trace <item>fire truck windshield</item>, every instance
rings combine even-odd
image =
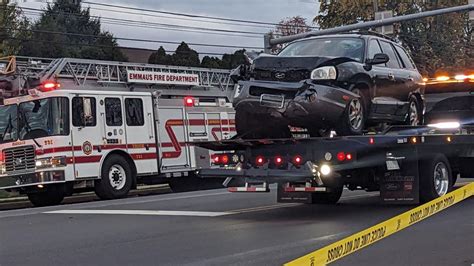
[[[18,136],[17,123],[17,105],[8,105],[4,106],[0,106],[0,142],[5,142],[17,140]]]
[[[55,97],[20,103],[18,109],[18,126],[18,134],[20,140],[32,139],[58,135],[69,135],[69,116],[68,99],[63,97]]]
[[[10,105],[0,106],[0,142],[6,142],[20,140],[32,139],[51,136],[62,135],[69,135],[69,114],[68,99],[63,97],[56,97],[54,98],[49,98],[20,103],[19,105],[14,104]]]

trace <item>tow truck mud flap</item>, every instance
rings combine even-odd
[[[285,189],[286,183],[278,183],[277,196],[277,202],[280,203],[305,203],[310,204],[313,202],[312,198],[314,194],[315,193],[303,192],[286,192]]]
[[[398,151],[396,153],[387,152],[386,157],[385,171],[384,175],[381,179],[380,190],[380,197],[383,203],[388,204],[419,204],[419,179],[418,162],[414,159],[416,154],[416,149],[408,149],[403,151]]]

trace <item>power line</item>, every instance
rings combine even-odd
[[[54,41],[42,40],[33,40],[22,38],[8,37],[4,39],[13,40],[15,40],[25,42],[33,42],[38,43],[36,42],[55,44],[65,45],[72,46],[84,46],[88,47],[105,48],[118,49],[118,50],[122,48],[129,49],[143,49],[141,48],[122,47],[118,46],[103,45],[89,44],[83,44],[79,43],[63,42]],[[197,52],[196,50],[196,53],[204,55],[210,55],[221,56],[226,54],[224,53],[217,53],[201,52]],[[185,54],[192,53],[192,51],[188,52],[183,52],[181,51],[176,54]],[[176,53],[176,51],[165,50],[166,53]]]
[[[164,26],[165,27],[177,28],[190,29],[204,31],[220,32],[227,33],[234,33],[254,35],[262,35],[266,33],[260,32],[242,31],[225,29],[211,28],[200,27],[171,24],[151,22],[140,21],[125,19],[121,19],[106,17],[102,17],[98,16],[90,15],[90,17],[103,20],[104,19],[111,21],[121,22],[134,23],[145,23],[148,25]],[[76,13],[54,12],[50,13],[57,14],[64,14],[76,16],[80,16],[81,15]],[[19,9],[21,9],[37,11],[44,12],[44,10],[32,8],[23,7]]]
[[[150,25],[146,24],[143,24],[146,22],[136,21],[136,23],[124,22],[118,22],[101,19],[101,23],[109,25],[116,25],[130,27],[136,27],[153,29],[168,30],[175,30],[177,29],[155,26]],[[179,29],[179,31],[183,32],[187,32],[205,34],[224,36],[240,37],[249,38],[261,38],[261,37],[254,35],[235,34],[227,33],[205,32],[197,30]],[[36,16],[40,16],[42,12],[30,11],[26,11],[25,14]]]
[[[136,27],[152,29],[157,29],[170,31],[171,30],[175,31],[177,29],[147,25],[134,23],[118,22],[111,21],[105,20],[101,20],[102,25],[103,24],[112,25],[116,25],[130,27]],[[181,32],[187,32],[205,34],[213,35],[226,36],[238,37],[251,38],[261,38],[261,37],[254,35],[233,34],[227,33],[206,32],[194,30],[180,29],[178,30]],[[27,11],[23,13],[34,16],[39,16],[42,14],[40,13],[35,13],[31,11]]]
[[[62,32],[44,30],[24,29],[12,28],[0,27],[0,28],[5,29],[24,31],[34,32],[39,33],[45,33],[50,34],[70,36],[85,37],[89,37],[98,39],[103,38],[110,38],[107,36],[102,36],[76,33]],[[171,41],[156,40],[144,39],[131,38],[119,37],[115,37],[114,35],[113,39],[130,41],[139,42],[162,43],[171,44],[180,44],[183,42]],[[264,49],[261,47],[254,47],[250,46],[248,47],[228,45],[218,44],[191,43],[187,43],[188,45],[201,46],[213,47],[226,48],[235,48],[240,49],[244,48],[257,49]]]
[[[226,22],[220,21],[204,21],[200,19],[196,19],[183,17],[176,17],[159,15],[155,14],[151,14],[132,12],[120,10],[115,10],[103,8],[93,7],[89,6],[87,7],[93,10],[94,10],[110,12],[114,12],[124,14],[129,14],[143,16],[148,16],[148,17],[172,19],[177,20],[177,19],[181,20],[192,21],[210,23],[224,25],[230,25],[239,26],[250,27],[259,28],[270,29],[273,27],[271,26],[255,25],[251,25],[239,23]]]
[[[86,4],[102,6],[118,8],[126,9],[131,10],[143,11],[156,13],[187,17],[196,18],[208,19],[217,20],[247,23],[251,24],[268,25],[276,26],[279,24],[277,23],[273,23],[258,21],[245,20],[220,17],[191,14],[175,12],[164,11],[151,9],[139,8],[128,6],[117,5],[100,3],[97,3],[86,1],[81,2]]]

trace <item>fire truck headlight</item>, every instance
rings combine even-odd
[[[65,156],[59,156],[57,157],[52,157],[37,159],[35,163],[37,169],[51,168],[58,167],[62,167],[67,165],[67,161]]]
[[[328,165],[327,164],[323,164],[322,166],[321,164],[320,171],[321,174],[326,176],[330,174],[331,172],[331,167]]]

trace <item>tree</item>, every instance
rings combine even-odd
[[[306,23],[306,19],[300,16],[296,16],[294,17],[293,17],[281,20],[275,28],[271,33],[273,37],[279,37],[293,35],[310,31],[311,27]],[[283,45],[277,45],[272,49],[272,53],[277,53],[285,46]]]
[[[216,57],[204,56],[201,63],[201,67],[208,68],[222,68],[222,61],[218,58]]]
[[[245,54],[246,50],[242,49],[243,50],[238,50],[236,51],[232,54],[224,54],[222,58],[221,68],[228,69],[233,69],[240,65],[245,64],[246,62],[246,58]]]
[[[421,73],[425,75],[433,75],[440,70],[454,72],[474,67],[473,56],[474,45],[472,36],[473,30],[472,25],[469,21],[467,14],[457,13],[398,23],[394,28],[395,35],[410,52]],[[338,1],[322,1],[319,14],[315,17],[314,22],[324,29],[366,21],[374,19],[374,10],[373,1],[362,1],[340,0]],[[408,1],[396,0],[390,1],[380,0],[379,5],[379,10],[393,10],[395,16],[410,14],[447,7],[467,4],[467,0],[435,1],[426,1],[422,0]]]
[[[29,26],[29,21],[23,15],[21,10],[14,4],[10,5],[8,0],[5,0],[0,5],[0,57],[4,56],[13,55],[17,54],[19,52],[22,42],[30,36],[27,30]]]
[[[196,67],[200,66],[200,62],[199,55],[196,51],[192,49],[183,41],[177,48],[174,53],[171,57],[171,61],[173,65],[181,66],[185,66]]]
[[[119,49],[116,41],[111,33],[101,31],[101,25],[100,20],[91,18],[89,9],[81,9],[81,5],[80,0],[75,1],[65,0],[58,0],[53,4],[48,6],[40,18],[31,28],[31,39],[22,46],[21,55],[58,58],[56,57],[73,57],[78,58],[126,61],[126,58]],[[58,32],[63,34],[53,33],[53,32]]]
[[[172,64],[171,57],[170,55],[167,55],[165,50],[162,45],[161,47],[160,45],[159,49],[151,54],[148,60],[148,63],[153,64],[168,65]]]

